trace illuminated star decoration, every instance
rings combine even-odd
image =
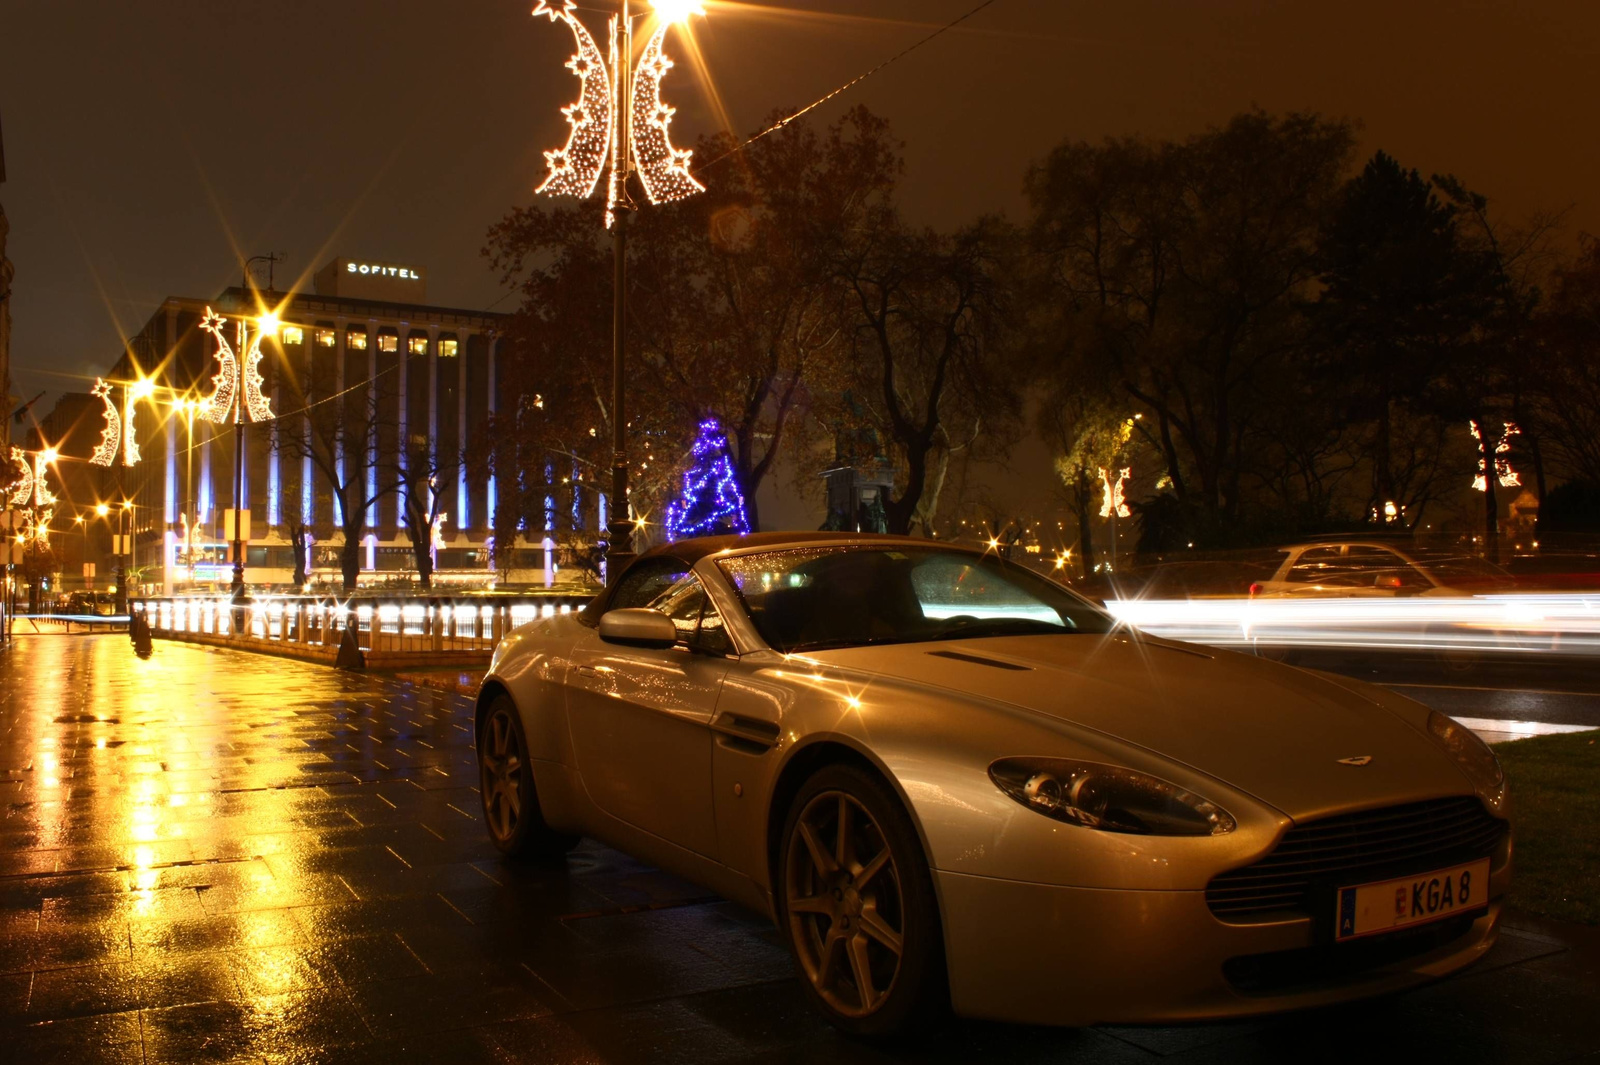
[[[669,507],[665,523],[666,537],[671,541],[719,533],[747,534],[751,531],[743,497],[734,474],[727,439],[716,418],[708,418],[700,423],[697,438],[693,446],[691,466],[684,472],[682,494]]]
[[[1520,476],[1510,465],[1509,459],[1502,457],[1511,450],[1510,438],[1515,435],[1520,435],[1520,428],[1514,423],[1503,423],[1503,431],[1494,449],[1494,464],[1497,481],[1503,487],[1521,486]],[[1473,488],[1481,492],[1487,491],[1487,462],[1482,445],[1483,438],[1476,420],[1469,422],[1472,435],[1480,444],[1477,475],[1474,480]]]
[[[443,523],[448,520],[449,514],[441,511],[435,517],[431,523],[430,530],[430,558],[432,566],[436,568],[438,551],[447,547],[443,537]]]
[[[101,440],[89,460],[91,464],[106,467],[112,466],[120,447],[122,428],[121,417],[111,397],[111,385],[98,377],[91,394],[101,399],[104,405],[104,414],[105,422]]]
[[[1131,474],[1131,468],[1122,468],[1116,480],[1113,482],[1107,469],[1099,467],[1099,474],[1103,482],[1104,494],[1100,515],[1103,519],[1114,516],[1121,517],[1129,517],[1132,513],[1124,501],[1124,485]]]
[[[262,354],[260,348],[263,332],[259,328],[251,336],[243,319],[236,323],[235,335],[238,345],[245,350],[243,379],[241,383],[240,363],[222,328],[228,319],[214,313],[208,306],[201,324],[202,329],[213,334],[219,347],[214,354],[220,368],[213,378],[214,392],[201,401],[199,412],[214,423],[223,423],[235,412],[236,392],[242,385],[244,392],[243,411],[252,422],[272,420],[270,401],[260,392],[264,380],[259,371]]]
[[[136,466],[142,455],[137,445],[134,424],[135,396],[129,385],[124,385],[124,405],[122,435],[124,458],[124,466]]]
[[[611,227],[616,207],[625,200],[625,178],[632,160],[651,204],[669,203],[705,189],[688,171],[693,152],[673,147],[668,131],[675,109],[662,102],[659,85],[674,64],[663,52],[664,38],[674,19],[662,15],[643,52],[629,84],[623,84],[630,74],[632,37],[628,26],[615,17],[609,21],[609,63],[602,55],[592,35],[575,16],[575,0],[562,0],[559,10],[550,0],[539,0],[532,13],[566,23],[574,35],[578,50],[566,65],[580,80],[579,100],[562,109],[571,127],[565,147],[545,152],[549,173],[536,192],[585,198],[592,195],[609,163],[606,226]],[[674,5],[680,17],[706,13],[698,0],[684,0]],[[623,88],[628,95],[629,128],[623,131],[617,113]]]
[[[11,506],[25,506],[29,504],[34,491],[34,467],[27,457],[28,453],[14,445],[10,450],[11,461],[16,464],[20,471],[17,477],[10,484],[7,500]]]

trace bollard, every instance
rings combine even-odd
[[[365,658],[360,648],[355,626],[347,625],[343,630],[335,663],[336,668],[351,671],[365,671]]]
[[[130,616],[129,627],[130,637],[136,656],[142,659],[149,659],[153,653],[153,642],[148,620],[143,612],[137,610]]]

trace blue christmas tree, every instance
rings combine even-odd
[[[665,526],[668,539],[673,541],[694,537],[731,533],[746,534],[751,530],[744,502],[733,468],[727,438],[716,418],[712,417],[701,421],[691,455],[691,463],[684,473],[681,495],[669,507]]]

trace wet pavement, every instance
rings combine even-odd
[[[560,868],[505,864],[486,842],[480,826],[468,702],[458,696],[247,653],[162,643],[148,662],[134,659],[124,636],[22,636],[0,660],[0,967],[0,1061],[527,1061],[531,1062],[790,1061],[1238,1062],[1403,1057],[1435,1062],[1600,1060],[1600,931],[1513,917],[1493,954],[1467,975],[1399,998],[1260,1023],[1077,1031],[956,1022],[911,1044],[868,1046],[839,1036],[811,1015],[768,922],[606,848],[587,842]],[[1072,970],[1071,956],[1018,958],[1045,978]]]

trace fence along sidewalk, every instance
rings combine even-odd
[[[237,606],[227,597],[157,597],[133,601],[130,611],[143,616],[153,637],[257,651],[316,661],[335,662],[349,630],[368,668],[385,669],[405,666],[486,664],[496,644],[509,631],[529,621],[569,613],[589,602],[586,596],[534,595],[523,597],[361,597],[344,600],[311,596],[259,597]]]

